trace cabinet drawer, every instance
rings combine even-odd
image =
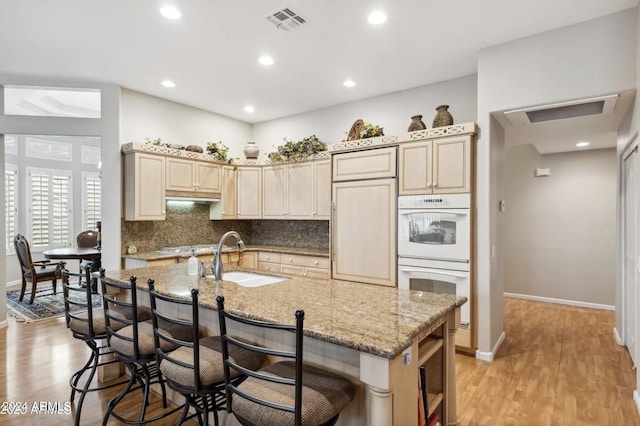
[[[358,179],[364,179],[396,177],[396,147],[387,147],[389,148],[376,149],[339,154],[333,155],[333,181],[348,181]]]
[[[305,268],[301,266],[285,264],[281,264],[281,272],[286,274],[300,276],[305,276]]]
[[[156,260],[148,260],[147,263],[147,267],[163,265],[166,265],[178,263],[178,262],[177,258],[173,257],[175,258],[160,259]]]
[[[284,255],[284,253],[281,257],[281,263],[284,265],[294,265],[306,267],[322,268],[329,269],[329,258],[325,258],[312,256],[296,255]]]
[[[275,273],[281,272],[280,269],[280,264],[278,263],[264,262],[258,262],[258,269],[262,271],[265,271]]]
[[[259,262],[263,262],[280,263],[281,261],[281,256],[279,253],[265,252],[259,252],[258,255],[258,260]]]

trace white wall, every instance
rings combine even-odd
[[[506,150],[505,196],[507,208],[504,214],[504,250],[505,292],[612,306],[615,302],[616,252],[616,205],[617,161],[615,148],[556,154],[540,155],[532,145],[510,146]],[[551,177],[534,177],[535,168],[551,168]]]
[[[478,343],[480,352],[492,353],[502,333],[501,314],[489,313],[488,309],[502,309],[501,272],[499,264],[492,263],[491,248],[495,247],[496,253],[505,252],[499,248],[498,232],[491,227],[500,225],[494,218],[498,213],[494,203],[501,195],[494,193],[500,188],[491,182],[497,175],[500,164],[491,159],[500,158],[501,143],[494,146],[492,123],[491,112],[555,102],[577,99],[632,89],[636,88],[636,9],[631,9],[620,13],[488,48],[480,52],[478,64],[478,123],[480,130],[477,153],[478,235],[478,280],[479,330]]]
[[[290,140],[298,140],[313,134],[329,145],[346,139],[348,131],[357,119],[362,119],[364,122],[383,126],[385,135],[394,135],[406,132],[411,122],[411,116],[419,114],[423,115],[423,122],[430,128],[436,112],[435,108],[442,104],[448,104],[455,123],[474,122],[476,118],[477,92],[476,75],[470,75],[465,77],[385,95],[314,111],[276,120],[255,124],[253,128],[253,137],[261,149],[260,160],[268,153],[275,151],[275,147],[282,144],[285,137]]]
[[[206,141],[215,142],[222,141],[229,149],[229,157],[244,159],[243,148],[245,144],[251,137],[251,125],[228,117],[130,90],[123,89],[121,107],[121,144],[132,142],[145,142],[145,138],[154,139],[161,138],[163,142],[184,145],[199,145],[206,148]]]

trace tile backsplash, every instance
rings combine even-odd
[[[122,253],[125,253],[128,245],[135,245],[140,252],[157,250],[166,247],[215,244],[224,233],[230,230],[235,230],[240,234],[247,245],[273,245],[291,247],[329,249],[329,221],[242,220],[233,220],[215,221],[209,219],[209,204],[196,203],[192,205],[183,205],[167,204],[166,221],[121,221],[121,229]]]

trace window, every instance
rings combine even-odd
[[[30,233],[31,247],[38,248],[64,247],[71,245],[72,214],[71,207],[71,172],[64,170],[52,170],[27,168],[28,180],[28,228]]]
[[[4,114],[9,115],[52,117],[101,118],[101,93],[100,89],[80,88],[6,85],[4,89]]]
[[[14,253],[13,240],[17,232],[17,166],[10,164],[5,164],[5,209],[6,231],[6,254]]]
[[[84,230],[96,230],[96,222],[100,220],[101,214],[101,181],[99,173],[93,173],[85,172],[83,175],[83,222]]]

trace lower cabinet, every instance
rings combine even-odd
[[[275,273],[282,273],[310,278],[330,279],[330,263],[329,258],[316,256],[304,255],[295,255],[261,251],[258,254],[258,269],[263,271]]]

